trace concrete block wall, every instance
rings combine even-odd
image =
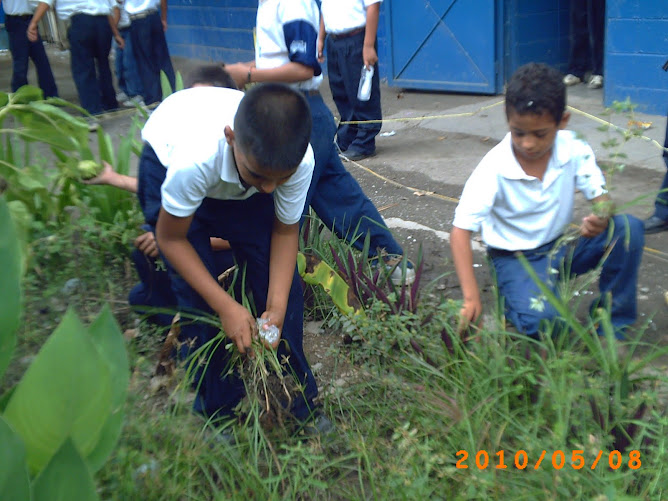
[[[638,111],[654,114],[666,114],[668,110],[668,73],[660,68],[668,58],[668,2],[664,0],[607,0],[606,46],[604,64],[604,100],[606,105],[611,105],[613,101],[622,101],[628,98],[638,105]]]

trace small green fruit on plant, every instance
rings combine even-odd
[[[102,165],[97,162],[93,160],[80,160],[77,166],[77,172],[79,179],[84,180],[92,179],[98,175],[102,172]]]

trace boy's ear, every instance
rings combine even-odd
[[[233,145],[235,138],[234,132],[229,125],[224,127],[224,134],[228,145],[233,146]]]
[[[558,128],[561,130],[565,129],[568,124],[569,121],[571,116],[571,112],[565,111],[562,116],[561,120],[558,125]]]

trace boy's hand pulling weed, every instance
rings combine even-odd
[[[219,315],[222,327],[228,338],[234,343],[241,354],[250,353],[252,338],[258,334],[257,324],[255,319],[248,310],[238,303],[235,302],[225,313]]]
[[[482,312],[482,305],[479,297],[477,300],[471,301],[465,299],[459,313],[459,321],[457,329],[457,332],[460,337],[469,327],[472,322],[478,325]]]
[[[580,235],[586,238],[591,238],[596,236],[602,233],[608,227],[609,217],[604,217],[598,216],[594,214],[591,214],[583,218],[581,227],[580,228]]]

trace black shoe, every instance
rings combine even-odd
[[[665,220],[653,215],[644,221],[644,234],[652,234],[657,233],[668,230],[668,220]]]
[[[365,153],[349,149],[343,154],[344,159],[351,161],[359,161],[371,157],[375,156],[375,151],[373,152]]]

